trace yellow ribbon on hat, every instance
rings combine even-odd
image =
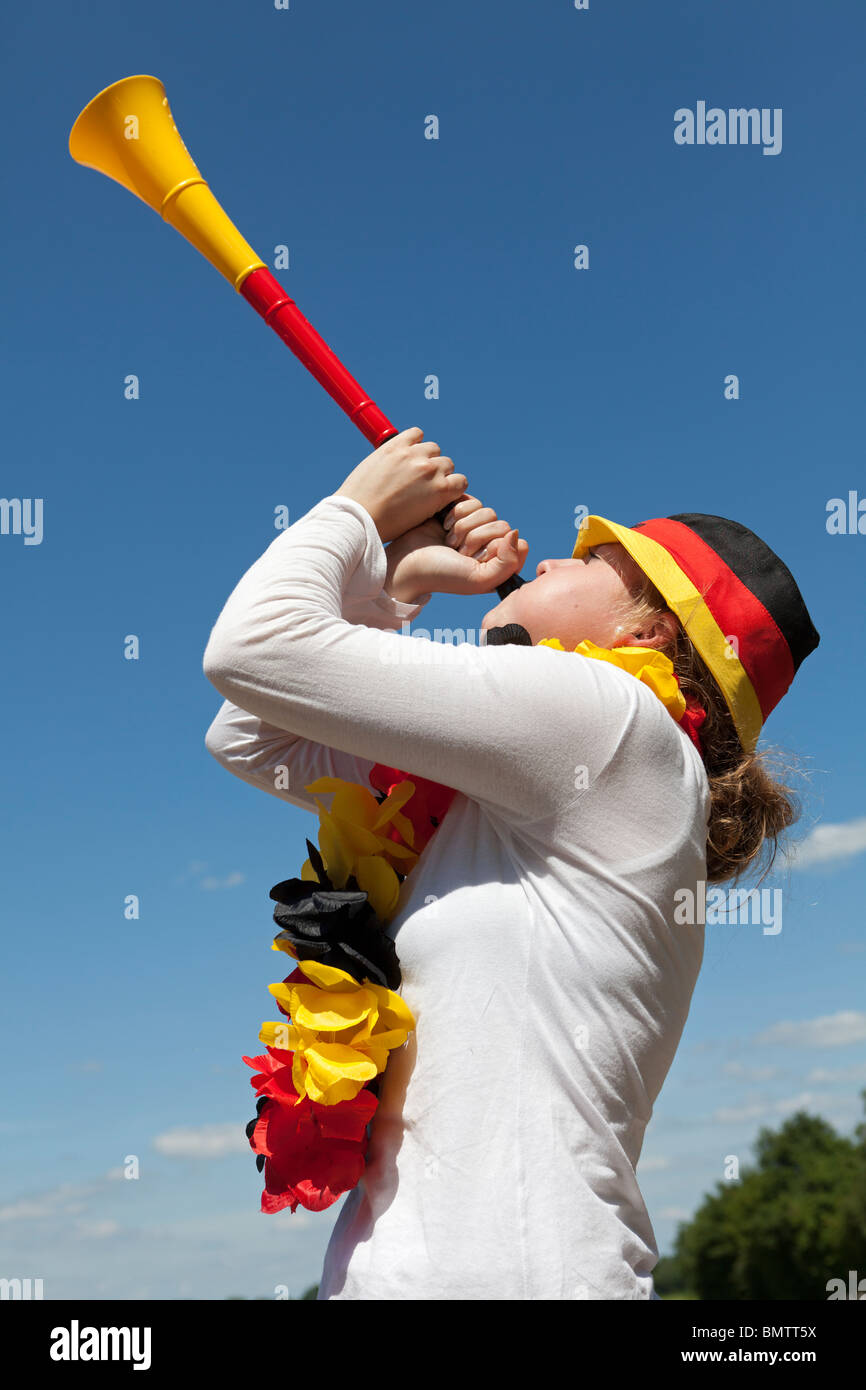
[[[590,658],[608,662],[619,667],[649,686],[669,711],[676,722],[680,722],[688,706],[675,676],[672,660],[663,653],[653,648],[626,645],[611,649],[601,647],[586,639],[576,646],[572,651]],[[567,650],[557,638],[541,639],[538,644],[562,651]]]

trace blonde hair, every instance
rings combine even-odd
[[[786,775],[796,766],[776,749],[745,752],[728,706],[716,681],[657,587],[645,576],[638,589],[618,605],[613,616],[638,641],[646,628],[665,616],[663,641],[649,643],[670,657],[682,691],[690,704],[693,696],[706,711],[706,719],[698,731],[711,794],[711,805],[707,834],[707,882],[736,880],[769,849],[769,859],[763,877],[770,871],[775,860],[781,834],[800,818],[802,807],[791,786],[776,777]]]

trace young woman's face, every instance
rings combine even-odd
[[[513,591],[483,618],[482,631],[514,622],[524,626],[535,645],[543,638],[558,638],[565,648],[571,650],[585,639],[605,648],[622,644],[635,635],[617,626],[622,620],[616,617],[616,606],[629,598],[641,582],[642,570],[619,543],[605,543],[592,547],[582,559],[546,559],[537,566],[537,577]]]

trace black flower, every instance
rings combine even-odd
[[[394,943],[385,933],[368,901],[367,894],[359,889],[354,878],[350,878],[345,889],[337,890],[332,887],[316,847],[306,840],[309,857],[319,879],[318,883],[296,878],[283,881],[270,890],[269,897],[276,902],[273,919],[281,929],[276,939],[290,944],[300,960],[309,959],[343,970],[361,983],[366,979],[395,991],[403,981]]]

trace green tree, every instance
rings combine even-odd
[[[687,1291],[699,1299],[772,1300],[826,1300],[828,1279],[847,1279],[849,1268],[866,1277],[866,1123],[857,1126],[853,1140],[840,1135],[823,1119],[798,1110],[778,1131],[762,1128],[755,1143],[756,1165],[742,1171],[738,1182],[718,1182],[714,1192],[706,1196],[691,1221],[678,1227],[673,1256],[660,1260],[654,1272],[654,1285],[663,1297]]]

